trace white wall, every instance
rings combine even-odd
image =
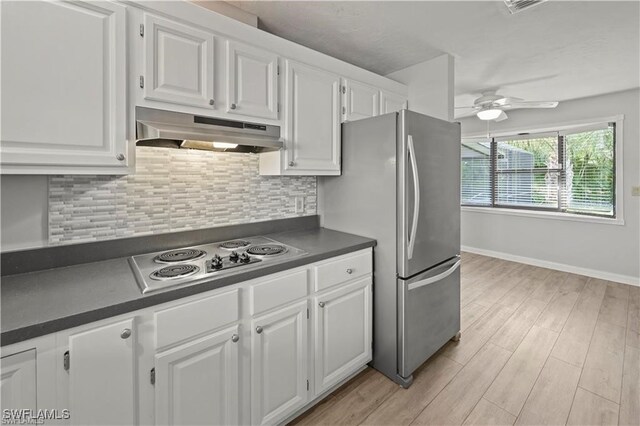
[[[618,225],[570,221],[546,218],[523,217],[496,213],[462,212],[462,247],[472,251],[487,251],[491,254],[597,277],[635,284],[640,283],[640,198],[631,196],[631,188],[640,184],[640,135],[639,131],[640,103],[640,89],[563,102],[555,110],[516,110],[509,113],[509,119],[499,123],[490,122],[490,132],[497,132],[540,128],[568,122],[607,117],[623,114],[623,199],[624,225]],[[474,117],[461,119],[463,136],[487,131],[487,123]]]
[[[1,187],[0,192],[0,247],[3,252],[26,248],[41,247],[47,244],[48,236],[48,193],[47,176],[19,176],[5,175],[0,178]]]
[[[454,58],[447,53],[431,60],[423,62],[387,75],[390,78],[408,86],[408,101],[409,109],[418,112],[434,117],[446,120],[453,121],[454,105]]]

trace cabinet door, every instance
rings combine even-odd
[[[345,80],[344,84],[345,90],[344,112],[343,121],[353,121],[379,115],[379,92],[377,88],[370,86],[351,80]]]
[[[382,91],[380,93],[380,113],[383,114],[400,111],[402,109],[407,109],[407,102],[406,98],[400,95],[393,93]]]
[[[12,355],[1,358],[0,362],[1,366],[0,381],[0,395],[3,409],[14,409],[18,410],[27,409],[36,410],[36,350],[32,349]]]
[[[151,15],[145,14],[145,32],[144,53],[145,59],[144,84],[144,95],[145,99],[211,109],[214,105],[214,37],[211,33]]]
[[[109,2],[80,2],[10,1],[0,3],[2,49],[1,76],[2,94],[1,98],[2,118],[1,141],[3,173],[35,174],[69,172],[74,167],[109,166],[126,167],[126,83],[125,6]],[[100,173],[99,168],[92,168],[89,172]]]
[[[367,277],[337,290],[318,295],[314,299],[315,304],[314,311],[315,345],[315,386],[316,394],[323,392],[371,360],[372,355],[371,342],[371,278]]]
[[[239,359],[238,342],[239,338],[238,325],[158,354],[155,358],[156,424],[169,425],[231,425],[238,424],[239,414]]]
[[[227,41],[227,113],[264,118],[277,119],[278,115],[277,106],[278,88],[277,84],[278,80],[277,76],[278,56],[266,51],[232,41]]]
[[[134,318],[126,320],[77,333],[69,336],[69,352],[70,356],[69,369],[71,423],[77,425],[121,425],[136,424],[136,411],[134,353],[135,341]]]
[[[310,174],[323,174],[316,172],[329,171],[339,172],[340,168],[340,80],[339,76],[289,60],[286,60],[286,94],[285,139],[286,149],[284,155],[284,171],[304,171]]]
[[[307,400],[308,387],[307,314],[307,300],[252,320],[252,334],[251,357],[252,366],[251,377],[252,424],[275,424],[305,404]]]

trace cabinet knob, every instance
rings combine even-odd
[[[239,336],[237,334],[233,334],[231,338],[232,342],[234,342],[234,343],[239,341]]]
[[[263,327],[261,326],[257,326],[256,328],[256,332],[259,334],[261,334],[263,331]]]
[[[126,339],[130,337],[131,335],[131,329],[127,328],[126,328],[121,332],[120,336],[122,339]]]
[[[294,167],[295,166],[295,162],[294,161],[290,161],[289,164],[290,167]]]
[[[237,108],[236,104],[234,103],[233,102],[230,106],[231,109],[234,110]]]
[[[210,99],[209,101],[209,105],[212,105],[212,107],[215,103],[214,99]]]
[[[352,274],[353,272],[354,271],[350,268],[349,268],[347,269],[346,270],[347,274]]]
[[[124,154],[120,153],[116,155],[116,159],[119,161],[124,161],[126,157],[125,156]]]
[[[320,308],[324,308],[325,306],[325,302],[319,302],[319,304],[318,304]]]

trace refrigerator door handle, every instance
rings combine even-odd
[[[408,139],[407,143],[413,177],[414,189],[414,202],[413,217],[410,235],[409,237],[408,244],[407,259],[412,259],[414,248],[419,216],[420,202],[420,189],[417,162],[415,154],[415,149],[412,135],[408,135]]]
[[[461,263],[461,259],[458,259],[450,268],[443,272],[435,276],[413,283],[409,284],[407,288],[409,291],[418,288],[428,285],[441,280],[447,277],[453,273],[459,267]]]

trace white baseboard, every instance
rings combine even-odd
[[[635,286],[640,286],[640,278],[626,275],[618,274],[597,270],[543,260],[484,249],[466,246],[462,245],[461,250],[463,251],[506,260],[551,269],[582,275]]]

